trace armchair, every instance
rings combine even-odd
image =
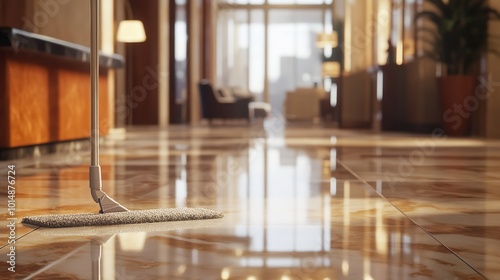
[[[287,92],[284,104],[284,108],[285,118],[290,121],[298,120],[302,121],[307,120],[314,120],[320,116],[320,101],[325,95],[323,88],[318,88],[298,88],[294,91]]]
[[[210,121],[214,119],[245,119],[249,120],[249,103],[253,101],[253,97],[244,98],[224,97],[220,96],[219,94],[214,92],[214,91],[208,80],[203,80],[199,82],[199,90],[202,112],[202,118]]]

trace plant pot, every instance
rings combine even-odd
[[[446,134],[450,136],[465,136],[469,135],[471,126],[471,116],[473,111],[477,109],[473,95],[476,87],[476,80],[474,76],[468,75],[451,75],[438,78],[438,85],[440,97],[440,102],[442,117],[443,128]]]

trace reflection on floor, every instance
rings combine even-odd
[[[7,232],[1,230],[0,279],[100,279],[164,279],[392,279],[500,279],[500,143],[394,134],[372,134],[368,132],[299,127],[287,129],[269,122],[265,130],[258,127],[202,128],[136,129],[128,132],[126,140],[108,140],[103,143],[101,163],[105,174],[104,187],[116,199],[131,209],[175,207],[203,207],[223,212],[225,216],[222,220],[166,223],[140,226],[53,230],[33,229],[17,224],[16,273],[7,272]],[[88,155],[79,153],[16,161],[17,211],[18,223],[23,215],[94,212],[98,209],[91,201],[87,183]],[[6,209],[6,184],[7,162],[1,162],[1,209]],[[0,217],[4,230],[8,215],[3,210]]]

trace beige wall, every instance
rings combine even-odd
[[[90,2],[79,0],[25,0],[27,6],[25,16],[23,20],[23,29],[32,32],[49,36],[87,46],[90,46]]]

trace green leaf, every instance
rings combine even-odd
[[[434,12],[430,11],[422,11],[417,14],[415,20],[416,21],[421,18],[427,18],[437,26],[440,26],[443,19],[440,15]]]
[[[499,36],[488,36],[488,21],[500,19],[500,12],[492,8],[488,5],[489,0],[424,0],[433,6],[433,10],[425,10],[419,13],[415,17],[415,21],[420,19],[427,20],[435,26],[434,29],[426,27],[422,28],[417,28],[417,38],[426,44],[432,46],[433,55],[437,55],[439,60],[448,64],[448,68],[451,72],[458,73],[467,72],[474,61],[480,58],[482,53],[488,51],[496,53],[500,53],[498,50],[491,50],[488,46],[488,38],[493,39],[499,39]]]
[[[449,8],[444,1],[440,0],[425,0],[428,2],[433,5],[440,11],[442,15],[447,15],[450,13],[450,9]]]

